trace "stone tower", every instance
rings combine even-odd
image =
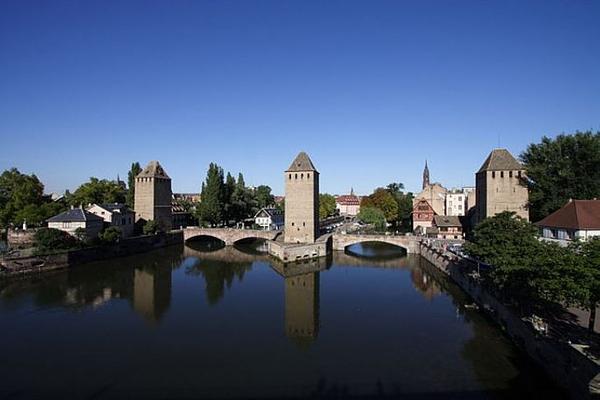
[[[154,220],[158,222],[162,230],[169,231],[172,227],[171,202],[172,201],[171,180],[158,161],[152,161],[135,177],[135,197],[134,201],[136,217],[136,221],[143,221]]]
[[[505,149],[494,149],[487,158],[479,170],[476,174],[476,221],[479,222],[488,217],[492,217],[498,213],[505,211],[513,211],[519,216],[527,220],[529,219],[528,206],[528,190],[526,186],[521,183],[525,175],[525,171],[522,165]]]
[[[422,182],[422,189],[425,189],[430,183],[430,175],[428,167],[427,161],[426,161],[423,173]]]
[[[308,156],[305,152],[300,152],[290,166],[285,172],[285,220],[284,241],[287,243],[313,243],[318,236],[319,232],[319,174]]]

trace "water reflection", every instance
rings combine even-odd
[[[69,388],[80,398],[91,398],[100,392],[104,398],[158,398],[165,397],[212,398],[343,396],[423,398],[513,398],[525,395],[555,399],[560,395],[551,382],[534,371],[500,331],[476,311],[464,307],[470,302],[464,293],[421,258],[412,256],[359,258],[353,254],[338,252],[331,258],[296,264],[281,264],[242,246],[217,248],[194,244],[149,254],[94,264],[62,273],[0,285],[0,325],[7,326],[0,348],[4,363],[0,363],[0,399],[19,392],[24,397],[59,397],[63,390],[61,377],[75,375]]]

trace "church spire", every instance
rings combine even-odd
[[[428,165],[428,164],[426,159],[425,166],[423,173],[423,176],[422,189],[425,189],[430,183],[430,177]]]

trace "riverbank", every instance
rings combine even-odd
[[[10,258],[0,260],[0,279],[4,279],[69,268],[91,262],[133,255],[147,252],[164,247],[183,243],[183,236],[182,231],[172,231],[172,232],[153,235],[140,236],[126,239],[114,244],[60,252],[53,254],[26,257]]]
[[[421,256],[454,281],[477,303],[478,307],[503,328],[517,346],[527,353],[533,361],[537,364],[574,399],[600,399],[600,360],[587,353],[587,346],[563,340],[558,336],[542,334],[533,328],[531,322],[524,320],[517,312],[507,305],[501,302],[491,293],[480,284],[479,277],[473,271],[473,266],[468,261],[421,242]]]

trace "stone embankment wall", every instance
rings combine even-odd
[[[271,256],[275,257],[284,262],[292,262],[318,258],[326,256],[328,253],[326,242],[318,242],[307,244],[290,244],[273,241],[268,241],[268,252]]]
[[[173,231],[173,232],[154,235],[142,236],[125,239],[115,244],[62,252],[54,254],[29,257],[6,259],[1,261],[4,268],[4,272],[0,273],[0,277],[10,277],[67,268],[83,264],[94,261],[103,260],[147,252],[156,249],[172,245],[183,243],[183,235],[181,231]]]
[[[38,229],[17,230],[9,229],[7,233],[7,243],[9,248],[18,249],[32,247],[34,243],[34,236]]]
[[[541,335],[534,330],[531,324],[521,319],[517,313],[501,302],[478,283],[478,281],[467,273],[470,268],[466,262],[440,249],[433,248],[422,242],[421,247],[421,255],[438,269],[450,277],[492,318],[504,328],[506,332],[519,347],[525,352],[574,399],[600,399],[600,361],[594,360],[584,354],[581,348],[576,345]]]

